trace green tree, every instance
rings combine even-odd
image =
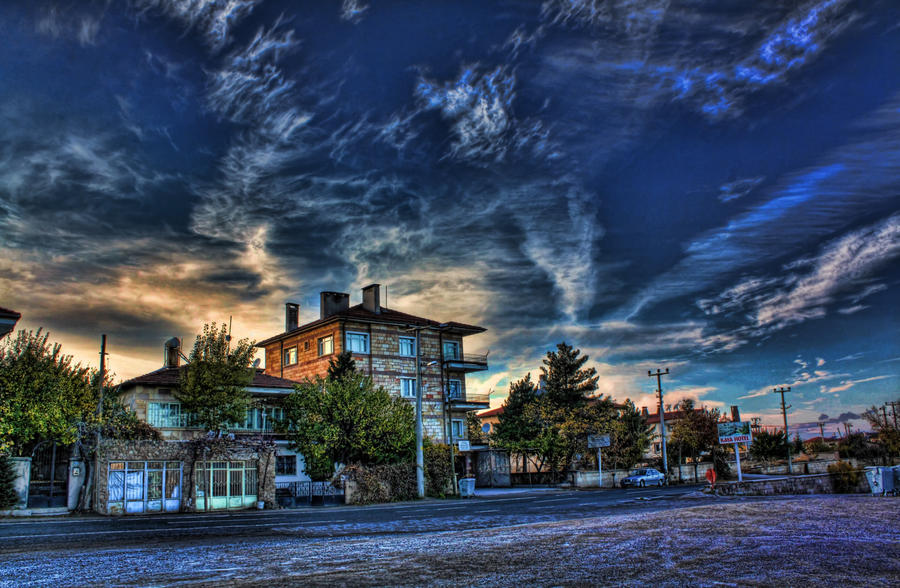
[[[470,411],[466,413],[465,423],[467,430],[467,437],[470,442],[474,444],[484,444],[488,442],[489,438],[489,434],[482,429],[482,423],[477,415],[477,411]]]
[[[788,455],[788,442],[784,431],[778,431],[774,433],[770,433],[766,431],[761,431],[755,435],[749,449],[750,455],[755,459],[762,460],[768,464],[771,459],[786,459]]]
[[[223,323],[219,329],[215,324],[207,324],[197,337],[187,365],[181,372],[179,386],[174,395],[185,411],[193,415],[197,425],[220,434],[228,429],[229,425],[243,423],[252,398],[245,388],[251,383],[254,373],[251,365],[254,343],[244,338],[231,348],[227,327]]]
[[[588,395],[596,390],[598,377],[594,368],[584,368],[585,363],[589,360],[588,356],[579,357],[582,352],[562,342],[557,345],[557,351],[549,351],[543,362],[541,378],[544,384],[544,394],[549,402],[564,407],[573,407],[583,405]]]
[[[525,409],[536,400],[536,389],[530,373],[523,378],[510,384],[509,393],[503,405],[504,411],[498,416],[498,423],[494,432],[495,439],[501,444],[511,449],[521,442],[531,440],[539,433],[540,425],[526,417]]]
[[[720,448],[718,444],[718,423],[722,421],[722,415],[718,409],[709,409],[705,407],[696,410],[693,399],[684,399],[678,404],[678,408],[683,414],[673,427],[671,436],[668,443],[669,455],[677,457],[679,465],[684,457],[690,456],[696,472],[697,464],[702,453],[716,453]]]
[[[21,330],[14,339],[5,341],[0,349],[0,451],[11,451],[13,455],[25,455],[36,441],[53,440],[69,445],[78,439],[81,425],[96,424],[97,395],[90,381],[97,375],[89,369],[73,362],[71,356],[64,355],[59,344],[48,342],[48,333]]]
[[[869,423],[876,434],[876,441],[883,449],[885,455],[893,457],[900,456],[900,431],[894,419],[887,416],[887,412],[883,411],[873,405],[871,408],[865,411],[862,415]]]
[[[336,359],[331,359],[329,362],[329,366],[327,372],[327,378],[334,380],[340,379],[346,375],[356,372],[356,364],[352,357],[352,353],[346,350],[337,355]]]
[[[360,464],[365,466],[406,461],[413,458],[415,450],[414,409],[408,401],[394,397],[384,388],[375,386],[370,378],[356,372],[349,372],[337,379],[318,377],[295,386],[295,390],[284,400],[285,423],[281,427],[293,447],[307,458],[309,476],[322,479],[332,476],[334,464]],[[309,471],[310,461],[313,465],[314,472]]]
[[[653,437],[653,427],[647,423],[646,419],[639,411],[631,400],[626,400],[619,410],[618,417],[614,422],[610,434],[611,447],[603,449],[604,462],[611,464],[613,469],[629,469],[642,459],[643,455],[649,447]]]

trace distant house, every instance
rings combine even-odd
[[[15,311],[1,307],[0,308],[0,339],[1,339],[14,330],[17,323],[21,316],[21,314]]]
[[[656,413],[651,414],[646,407],[642,407],[641,411],[646,420],[647,424],[651,426],[654,438],[644,456],[645,459],[659,458],[662,454],[661,446],[662,428],[660,415],[658,407]],[[665,410],[664,417],[667,441],[671,438],[672,432],[679,421],[685,418],[687,411],[681,410]],[[693,412],[702,412],[703,408],[695,408]]]
[[[275,506],[275,489],[278,483],[308,482],[309,478],[304,475],[302,458],[287,447],[287,442],[275,435],[274,424],[282,415],[280,400],[292,391],[295,382],[256,371],[247,389],[258,405],[248,411],[244,420],[230,428],[234,443],[222,442],[224,454],[196,456],[190,453],[190,441],[207,435],[207,431],[197,426],[175,397],[181,373],[187,367],[180,365],[179,341],[174,339],[166,343],[163,367],[124,382],[119,386],[119,400],[140,419],[159,429],[166,443],[150,442],[106,443],[102,451],[103,459],[98,478],[97,510],[108,514],[140,512],[245,508],[261,501]],[[274,442],[274,452],[270,443],[260,443],[261,449],[253,449],[253,445],[241,444],[241,440],[268,441]]]
[[[320,293],[320,319],[299,325],[299,306],[292,303],[286,304],[284,332],[256,344],[265,349],[266,375],[297,381],[327,375],[328,363],[344,350],[352,352],[357,368],[396,396],[414,401],[417,393],[416,365],[418,336],[423,408],[423,429],[427,436],[440,442],[453,442],[467,438],[465,415],[468,411],[484,409],[489,406],[488,395],[467,390],[466,374],[488,369],[487,354],[466,353],[464,338],[486,331],[483,327],[456,322],[442,322],[412,315],[382,306],[380,302],[380,285],[373,284],[362,289],[362,303],[350,307],[348,293],[324,292]]]
[[[496,408],[487,410],[477,413],[477,416],[481,423],[481,428],[484,433],[489,435],[494,433],[496,427],[499,423],[500,417],[504,412],[504,407],[502,406]]]

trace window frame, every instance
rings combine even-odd
[[[398,378],[400,381],[400,395],[402,398],[413,399],[417,398],[417,388],[416,383],[417,381],[415,377],[404,377],[402,376]],[[409,382],[409,388],[412,390],[412,394],[409,395],[405,393],[404,388],[404,382]]]
[[[284,366],[292,366],[298,364],[299,360],[299,353],[298,346],[294,344],[294,346],[284,349],[284,354],[282,359]],[[293,361],[288,361],[287,356],[293,351]]]
[[[398,355],[405,357],[416,357],[416,337],[398,336]],[[404,353],[402,343],[405,340],[410,342],[411,353]]]
[[[276,461],[275,476],[296,476],[298,471],[297,455],[293,454],[289,455],[276,455]],[[293,466],[292,471],[286,471],[280,466],[289,461]]]
[[[444,360],[461,360],[461,346],[459,341],[444,341],[443,344],[442,351],[444,356]],[[455,349],[454,353],[452,355],[447,353],[448,345]]]
[[[465,419],[451,419],[451,437],[455,439],[465,439],[466,437]],[[459,434],[457,436],[455,429],[455,424],[459,424],[458,425]]]
[[[356,354],[366,355],[370,354],[370,341],[369,334],[365,332],[355,331],[348,331],[345,332],[345,340],[346,350]],[[365,351],[359,351],[352,349],[350,342],[351,340],[351,336],[360,337],[365,341]]]
[[[317,339],[317,348],[318,356],[321,357],[334,354],[334,337],[333,333],[328,335],[324,336]],[[327,341],[330,345],[330,351],[326,353],[323,352],[323,344]]]
[[[448,399],[452,399],[456,398],[460,399],[464,397],[463,394],[463,389],[462,380],[457,378],[448,378],[447,383],[447,391]],[[454,381],[457,385],[456,396],[453,395],[452,384]]]

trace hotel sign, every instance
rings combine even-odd
[[[719,444],[752,443],[752,435],[749,421],[745,422],[734,422],[718,423],[718,440]]]

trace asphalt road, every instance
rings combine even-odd
[[[354,536],[488,528],[526,523],[567,520],[638,511],[653,512],[684,504],[678,498],[691,493],[697,505],[716,498],[696,497],[698,485],[663,488],[598,490],[592,491],[546,491],[534,493],[400,503],[366,506],[334,506],[262,511],[251,510],[202,514],[173,514],[102,517],[94,515],[38,518],[28,520],[6,519],[0,521],[0,553],[76,547],[120,547],[176,544],[186,541],[233,539],[239,537],[278,536],[289,532],[292,536],[321,537]]]

